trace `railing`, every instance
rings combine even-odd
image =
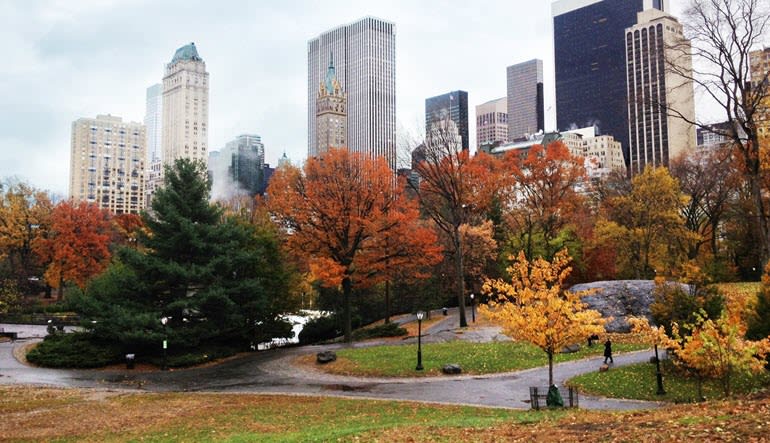
[[[530,400],[532,409],[538,410],[542,407],[547,407],[547,399],[549,388],[530,387]],[[575,408],[579,407],[578,389],[574,387],[568,387],[568,394],[565,403],[565,407]]]

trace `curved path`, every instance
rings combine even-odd
[[[294,364],[296,357],[328,349],[338,349],[344,345],[307,346],[246,354],[212,366],[170,371],[90,370],[60,370],[30,367],[19,362],[13,355],[13,348],[25,345],[27,339],[14,342],[0,343],[0,384],[34,384],[64,387],[76,387],[165,391],[245,392],[325,395],[400,400],[405,400],[511,408],[528,408],[529,386],[547,386],[547,368],[543,367],[508,373],[479,376],[464,376],[384,379],[332,375]],[[580,396],[581,408],[623,410],[657,407],[660,403]],[[597,370],[602,360],[601,356],[554,365],[554,375],[558,385],[563,385],[565,380],[583,373]],[[647,361],[650,355],[649,350],[615,355],[615,366]]]

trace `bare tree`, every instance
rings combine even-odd
[[[750,52],[763,45],[770,18],[770,4],[765,0],[691,0],[683,21],[685,33],[692,45],[676,45],[673,50],[692,51],[694,61],[692,70],[682,68],[675,63],[669,63],[668,68],[693,82],[696,88],[718,105],[720,111],[728,123],[726,127],[714,126],[702,121],[695,121],[671,108],[667,111],[702,129],[725,137],[732,142],[739,159],[750,190],[753,205],[756,235],[760,242],[762,261],[767,262],[770,257],[770,236],[768,218],[762,197],[759,135],[758,124],[761,114],[763,101],[769,97],[767,72],[759,78],[752,79]]]

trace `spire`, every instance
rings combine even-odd
[[[328,94],[334,94],[335,90],[336,73],[333,60],[333,54],[334,53],[330,52],[330,61],[325,80],[325,86]]]

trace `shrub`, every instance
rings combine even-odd
[[[393,337],[407,335],[407,330],[401,327],[397,323],[389,323],[376,326],[369,328],[359,329],[353,332],[353,340],[362,340],[370,338],[383,337]]]
[[[95,342],[93,336],[87,333],[69,333],[64,334],[49,335],[37,346],[27,354],[27,360],[34,364],[46,367],[59,368],[91,368],[104,366],[121,361],[124,357],[118,348],[108,345]]]
[[[336,315],[330,315],[309,320],[304,326],[299,335],[299,340],[301,344],[310,344],[325,340],[333,339],[341,334],[341,329]]]

